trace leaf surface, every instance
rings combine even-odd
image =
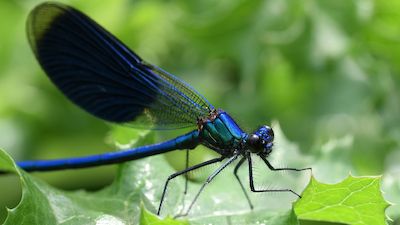
[[[386,221],[385,210],[389,205],[383,197],[380,188],[381,177],[359,177],[349,176],[344,180],[336,184],[326,184],[318,182],[315,178],[312,178],[309,184],[304,192],[301,199],[295,203],[294,209],[299,219],[310,220],[336,222],[354,225],[385,225]]]

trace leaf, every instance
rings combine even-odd
[[[59,190],[50,186],[38,179],[23,171],[17,169],[13,164],[11,159],[4,151],[0,151],[0,158],[2,162],[2,168],[7,168],[14,167],[14,170],[19,174],[23,189],[22,200],[16,208],[9,210],[5,225],[26,224],[127,224],[138,224],[140,215],[140,202],[150,202],[145,196],[141,194],[144,187],[145,177],[143,176],[142,163],[137,163],[131,167],[129,164],[123,164],[120,168],[120,173],[130,170],[127,177],[122,176],[118,176],[113,184],[100,191],[93,193],[82,191],[69,192]],[[138,132],[136,143],[142,145],[149,141],[151,135],[141,138]],[[132,182],[127,182],[128,177]],[[135,177],[134,182],[132,178]]]
[[[249,194],[256,206],[254,211],[246,210],[246,203],[232,175],[219,177],[220,184],[216,181],[215,185],[209,187],[196,204],[187,220],[175,220],[170,217],[162,219],[151,213],[156,211],[160,198],[161,190],[167,176],[174,172],[172,168],[162,156],[156,156],[120,165],[116,180],[109,186],[100,191],[91,193],[84,191],[66,192],[52,187],[31,175],[16,168],[11,158],[4,152],[0,150],[0,169],[8,171],[13,171],[19,174],[23,189],[23,194],[21,202],[15,209],[10,210],[5,225],[14,224],[137,224],[145,225],[170,224],[180,225],[195,224],[240,224],[255,225],[261,223],[279,225],[298,225],[298,217],[304,220],[339,222],[355,225],[370,224],[378,225],[385,224],[385,216],[384,211],[388,204],[383,198],[379,189],[380,177],[350,177],[338,184],[331,185],[319,183],[313,177],[302,197],[294,206],[296,214],[291,210],[273,209],[264,207],[279,205],[279,201],[267,200],[261,195]],[[183,179],[178,179],[173,191],[168,193],[165,205],[173,215],[177,213],[184,202],[190,201],[202,183],[189,183],[189,189],[192,195],[183,196]],[[142,145],[154,142],[154,137],[146,132],[133,131],[128,134],[118,129],[114,129],[109,137],[111,141],[127,147],[133,145]],[[222,190],[221,187],[230,187]]]
[[[16,172],[15,166],[11,157],[7,154],[0,154],[0,172]],[[0,151],[2,151],[4,152],[1,148]]]
[[[296,215],[293,210],[289,210],[286,212],[269,212],[264,210],[260,210],[244,214],[239,214],[228,216],[212,216],[207,218],[203,218],[196,220],[191,220],[191,224],[195,225],[212,224],[216,224],[220,225],[225,224],[234,225],[238,224],[255,225],[265,224],[278,225],[298,225],[299,223]]]
[[[303,220],[311,220],[337,222],[353,225],[386,225],[385,209],[390,205],[384,199],[380,190],[380,185],[381,177],[358,177],[350,176],[338,184],[324,184],[319,182],[313,177],[303,194],[301,199],[295,203],[294,208],[297,216]]]
[[[148,135],[149,132],[137,129],[132,129],[131,127],[115,125],[112,125],[110,130],[106,138],[106,142],[111,145],[114,145],[120,149],[127,148],[134,146],[139,139],[140,138],[146,137],[146,135],[151,136],[149,137],[154,139],[153,135]],[[149,140],[150,143],[153,140]]]
[[[23,189],[22,199],[16,208],[9,210],[5,225],[25,224],[30,225],[55,224],[59,225],[88,224],[114,224],[118,225],[129,224],[174,224],[178,225],[191,224],[217,224],[221,225],[230,224],[255,224],[298,225],[297,217],[292,211],[270,210],[261,207],[275,204],[266,203],[265,198],[261,197],[254,199],[257,211],[250,211],[237,183],[232,174],[218,178],[227,187],[233,187],[222,190],[219,184],[211,185],[201,196],[188,217],[181,220],[175,220],[169,217],[161,219],[151,213],[156,211],[159,203],[162,189],[167,177],[174,172],[163,156],[155,156],[122,164],[119,167],[116,179],[111,185],[97,192],[77,191],[65,191],[54,188],[34,176],[18,169],[14,164],[12,160],[4,151],[0,150],[0,169],[8,171],[13,171],[19,175]],[[194,197],[193,193],[188,193],[184,198],[183,193],[184,179],[179,177],[176,181],[173,191],[168,192],[162,215],[169,214],[175,215],[182,205],[182,200],[190,201]],[[123,132],[118,131],[109,137],[115,141],[123,139],[123,145],[143,145],[154,142],[153,135],[135,131],[129,135],[134,141],[126,142],[127,138]],[[196,192],[202,183],[189,183],[189,191]],[[223,202],[216,205],[216,201]],[[218,210],[213,210],[215,206]]]
[[[188,225],[190,224],[186,221],[178,221],[168,217],[164,219],[160,219],[160,218],[153,214],[148,211],[142,206],[141,209],[141,214],[140,225]]]
[[[385,198],[390,202],[395,203],[389,207],[386,213],[389,218],[393,218],[397,222],[396,218],[400,218],[400,203],[399,205],[400,199],[400,171],[399,167],[398,160],[400,156],[400,152],[395,152],[395,154],[390,155],[390,162],[385,163],[387,167],[383,176],[384,178],[382,184],[382,188]],[[398,222],[393,224],[399,225],[400,219]]]

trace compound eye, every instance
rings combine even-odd
[[[264,125],[264,130],[266,131],[264,131],[268,137],[272,140],[274,139],[274,133],[272,128],[266,125]]]
[[[259,136],[255,134],[251,134],[253,135],[250,135],[249,140],[250,145],[255,146],[259,144],[259,140],[260,140]]]

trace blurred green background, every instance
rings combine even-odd
[[[278,120],[284,132],[290,141],[297,143],[304,154],[312,157],[315,177],[325,182],[338,182],[350,172],[355,175],[384,175],[382,183],[386,198],[392,202],[400,203],[400,16],[400,2],[395,0],[379,1],[368,0],[292,1],[253,0],[151,1],[128,0],[84,1],[63,1],[79,8],[118,37],[144,59],[182,78],[193,86],[217,107],[222,108],[230,113],[244,129],[251,131],[261,124],[269,124],[273,120]],[[17,160],[68,157],[109,151],[114,148],[107,143],[108,125],[84,112],[72,104],[51,84],[38,65],[28,45],[25,30],[25,21],[30,10],[42,1],[26,0],[1,0],[0,5],[0,147],[6,150]],[[97,189],[113,180],[114,166],[99,168],[41,174],[37,175],[54,185],[66,189],[86,188]],[[20,196],[17,179],[12,176],[0,177],[0,208],[16,206]],[[400,224],[400,207],[396,206],[388,211],[395,224]],[[6,213],[4,209],[0,214],[0,222]]]

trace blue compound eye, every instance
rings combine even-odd
[[[265,126],[267,131],[267,134],[270,138],[272,141],[274,138],[274,133],[272,128],[268,126]]]
[[[258,136],[260,140],[259,143],[261,144],[263,153],[268,154],[272,151],[274,137],[274,133],[272,128],[266,125],[265,125],[263,126],[262,126],[256,131],[254,135]]]
[[[273,141],[274,137],[274,133],[272,128],[266,125],[262,126],[257,130],[255,134],[259,136],[267,142],[269,142]]]

